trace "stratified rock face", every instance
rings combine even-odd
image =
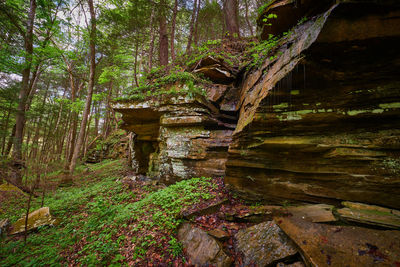
[[[125,104],[121,103],[115,104],[114,108],[123,114],[124,128],[136,134],[133,143],[132,160],[137,172],[162,179],[165,183],[192,177],[219,177],[225,174],[225,163],[227,159],[227,152],[233,128],[224,117],[212,103],[212,100],[218,101],[221,96],[217,96],[219,91],[227,90],[225,86],[208,89],[209,99],[198,99],[187,96],[178,96],[166,99],[152,100],[142,102]]]
[[[243,262],[244,266],[249,266],[252,264],[258,266],[269,266],[273,263],[287,259],[293,256],[298,252],[295,244],[290,239],[273,221],[268,221],[239,231],[236,235],[238,249],[244,256],[244,260]]]
[[[233,137],[226,169],[226,182],[235,189],[250,197],[279,201],[286,199],[294,201],[311,201],[326,203],[334,203],[341,199],[400,208],[400,61],[400,11],[397,4],[348,4],[340,4],[333,9],[299,26],[294,30],[274,62],[266,62],[263,67],[247,76],[241,91],[241,107],[239,121]]]

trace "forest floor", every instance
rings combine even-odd
[[[191,266],[190,262],[187,258],[181,244],[177,239],[177,230],[179,225],[186,220],[190,220],[196,226],[206,231],[213,229],[223,229],[230,236],[223,242],[224,250],[230,252],[230,256],[234,262],[240,264],[241,256],[236,254],[233,236],[239,230],[249,226],[249,223],[227,221],[216,213],[200,213],[208,207],[218,206],[218,209],[228,211],[238,206],[239,212],[246,212],[246,207],[226,190],[222,179],[198,178],[182,181],[168,187],[151,181],[132,180],[133,175],[127,167],[127,163],[121,160],[112,161],[108,160],[100,163],[80,166],[75,174],[73,186],[67,187],[57,187],[61,177],[59,172],[48,176],[48,187],[43,206],[49,207],[51,214],[60,222],[55,226],[44,226],[29,233],[26,244],[22,235],[0,237],[0,266],[48,266],[101,265],[122,266],[126,265],[145,266]],[[0,192],[0,220],[6,218],[14,222],[26,212],[28,195],[16,192]],[[33,199],[30,212],[41,207],[41,197]]]

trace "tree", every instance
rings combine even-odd
[[[228,38],[233,38],[240,37],[239,26],[238,5],[238,1],[236,0],[223,0],[223,8],[224,18],[226,26]]]
[[[88,0],[90,19],[89,42],[89,47],[90,51],[89,55],[90,61],[90,70],[89,77],[88,90],[85,105],[85,107],[82,118],[79,135],[75,146],[69,169],[71,175],[73,174],[78,158],[80,154],[81,148],[84,141],[85,133],[91,105],[94,85],[95,81],[96,61],[96,50],[95,46],[96,38],[96,17],[93,2],[93,0]]]
[[[175,35],[176,19],[178,11],[178,0],[175,0],[174,6],[172,19],[171,26],[171,43],[170,47],[171,51],[171,58],[173,62],[175,59],[175,50],[174,45],[175,39]]]
[[[194,0],[193,5],[192,18],[191,18],[189,34],[188,39],[186,50],[186,53],[189,54],[191,53],[191,49],[192,41],[194,30],[197,13],[197,2],[200,0]]]
[[[167,2],[166,0],[162,0],[160,1],[159,14],[159,56],[160,66],[164,66],[168,65],[168,41],[167,24],[166,20]]]

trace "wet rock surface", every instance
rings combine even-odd
[[[222,249],[221,245],[213,238],[204,231],[198,228],[194,227],[190,223],[185,223],[179,228],[178,235],[179,239],[182,243],[186,252],[190,259],[190,263],[199,266],[207,266],[209,265],[221,267],[230,266],[232,262]]]
[[[298,217],[293,216],[291,217],[277,217],[275,219],[280,228],[293,240],[300,249],[302,254],[309,263],[313,266],[396,266],[400,264],[400,231],[384,231],[351,226],[336,226],[313,223],[309,222]]]
[[[254,200],[263,199],[276,203],[282,203],[284,198],[290,202],[312,202],[339,205],[341,200],[370,203],[400,209],[399,178],[400,122],[397,118],[400,114],[399,54],[400,34],[398,27],[388,25],[399,24],[399,6],[392,3],[363,3],[358,0],[356,4],[342,3],[336,6],[329,12],[311,19],[292,30],[287,42],[276,50],[283,49],[274,61],[266,61],[263,66],[248,74],[243,82],[240,95],[240,114],[238,124],[232,137],[226,169],[226,182],[242,195]],[[369,31],[365,25],[373,25],[374,30]],[[281,16],[272,23],[279,24]]]
[[[290,239],[273,221],[268,221],[239,231],[235,237],[237,240],[237,248],[244,256],[243,266],[247,266],[254,264],[257,266],[266,266],[272,263],[285,260],[286,259],[292,257],[298,252],[296,246]]]

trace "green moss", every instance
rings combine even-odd
[[[121,101],[144,100],[152,98],[158,98],[164,96],[168,96],[189,95],[189,97],[193,97],[196,95],[201,95],[205,96],[206,94],[205,90],[199,85],[209,83],[207,80],[203,79],[196,75],[188,72],[182,71],[177,71],[169,74],[165,76],[162,76],[151,81],[151,83],[146,84],[126,90],[125,89],[124,96],[114,99],[116,101]],[[181,86],[176,86],[179,84]]]
[[[379,107],[383,109],[395,109],[400,108],[400,102],[396,102],[392,103],[389,103],[379,104]]]
[[[278,105],[273,105],[273,109],[276,110],[281,110],[289,107],[289,104],[287,103],[282,103]]]
[[[391,158],[387,159],[385,159],[382,163],[383,167],[391,173],[396,174],[400,174],[400,160]]]
[[[290,94],[293,95],[299,95],[300,93],[300,91],[298,90],[291,90]]]
[[[369,111],[361,110],[350,110],[348,112],[347,110],[347,114],[350,116],[353,116],[364,113],[368,112]]]

